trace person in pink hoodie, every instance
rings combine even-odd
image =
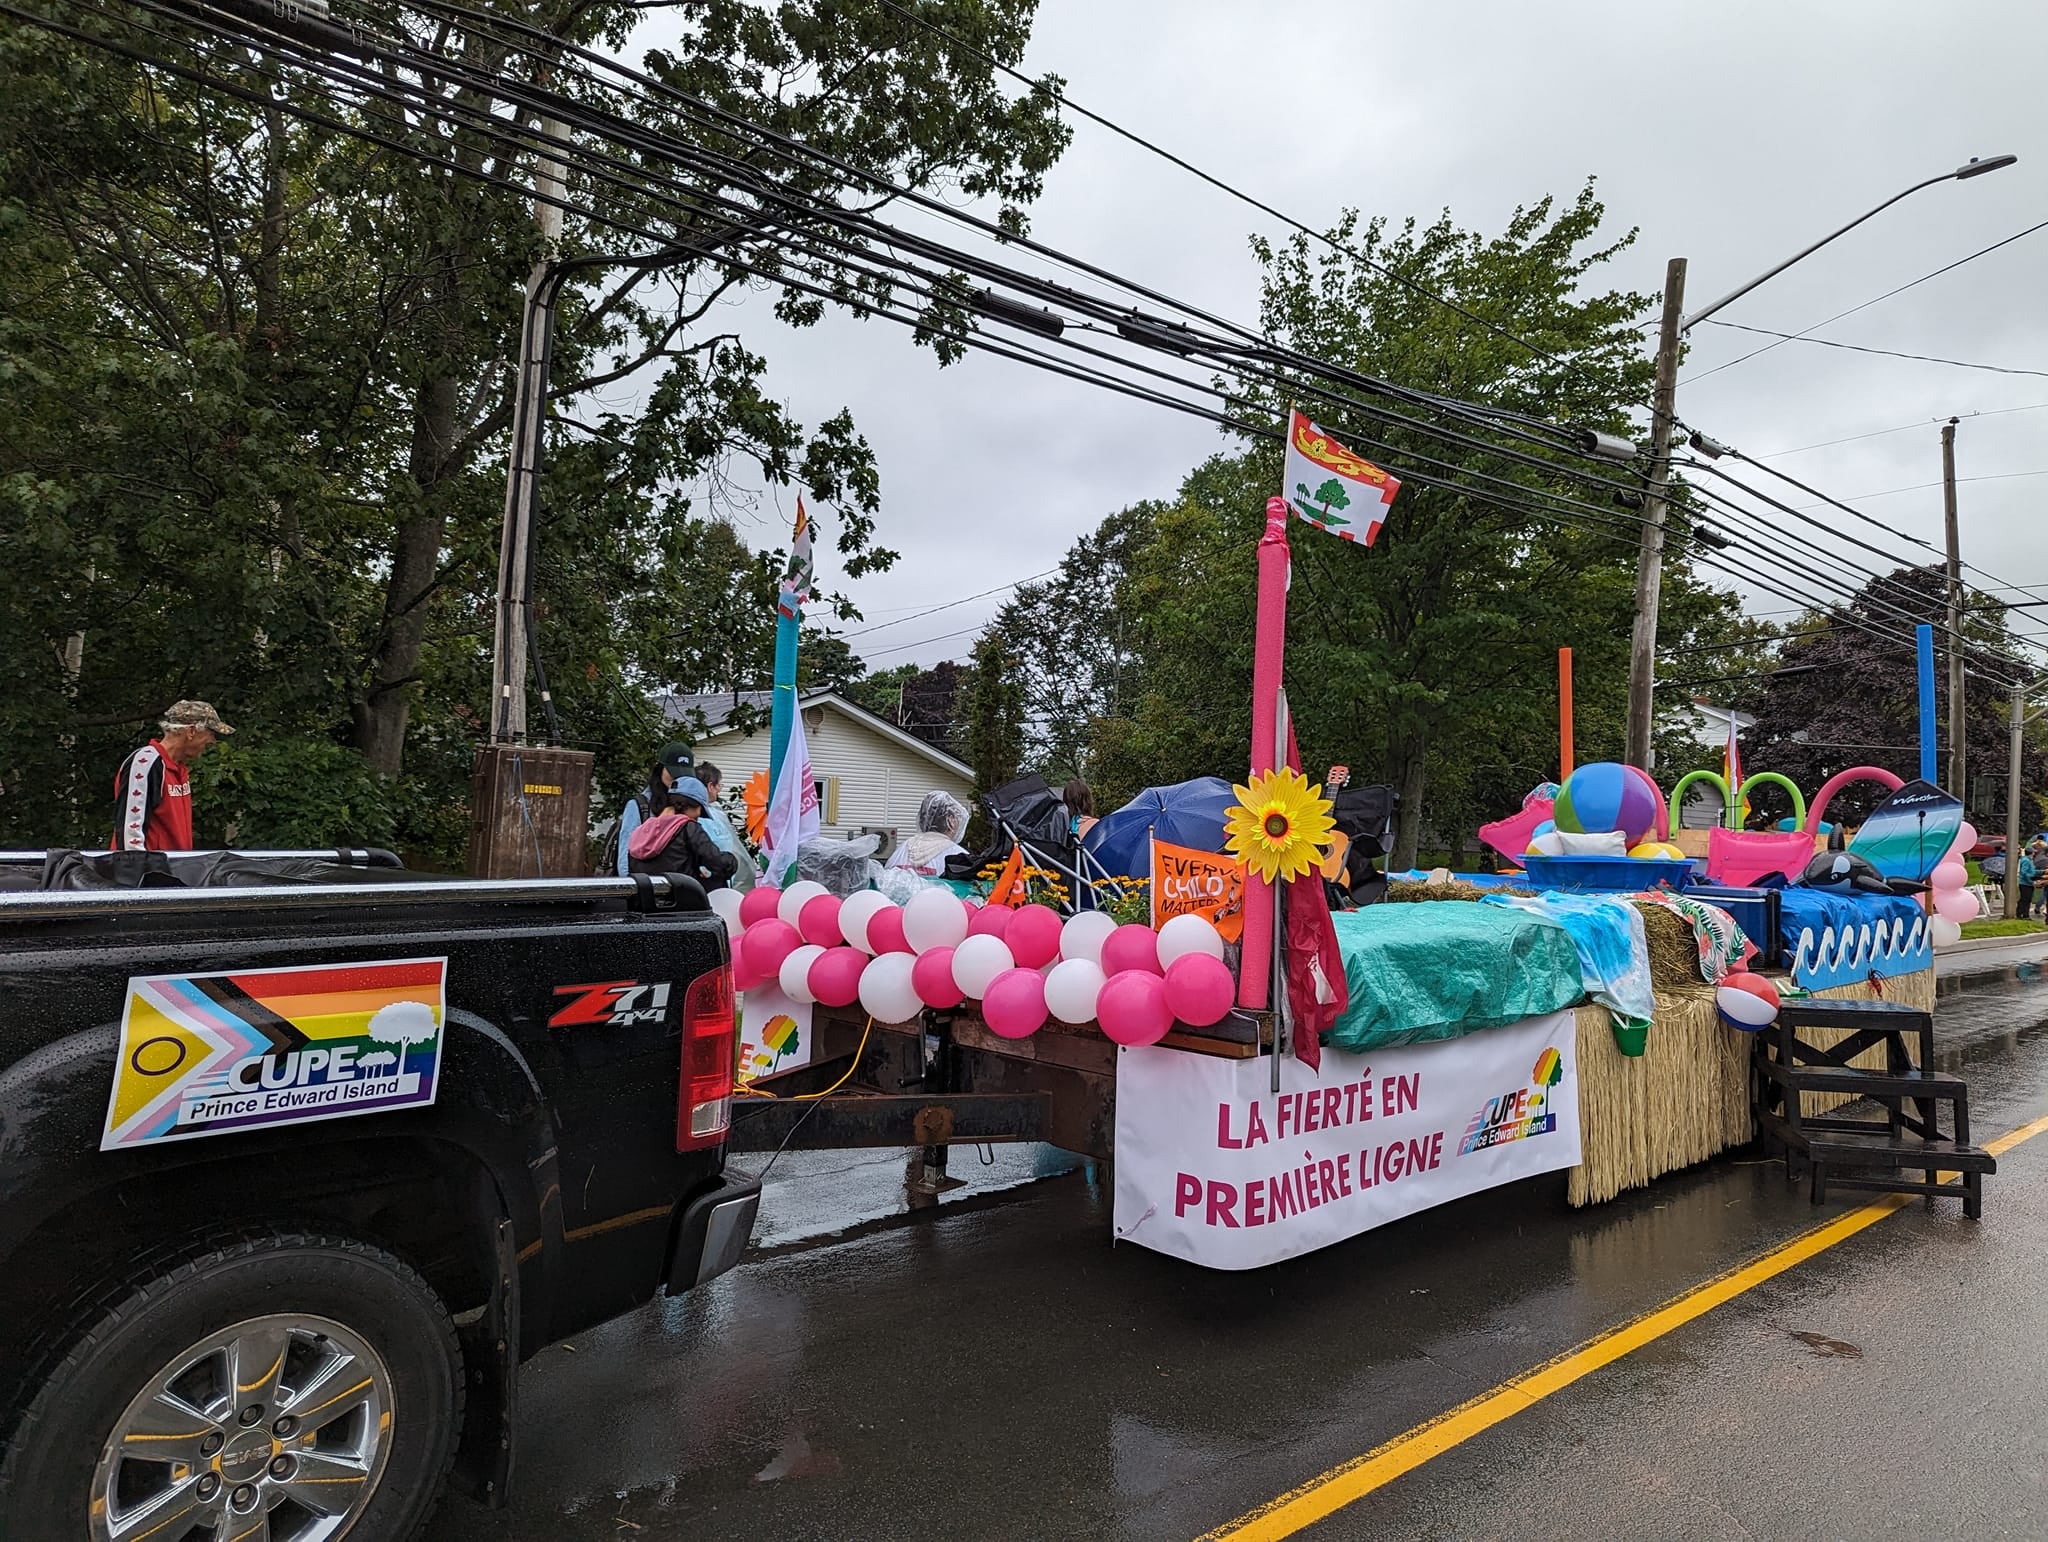
[[[628,838],[629,873],[670,876],[682,875],[695,878],[707,891],[725,886],[736,870],[736,858],[721,849],[701,821],[711,796],[698,778],[683,775],[669,789],[666,809],[636,827]]]

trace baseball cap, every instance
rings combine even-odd
[[[672,777],[681,777],[694,771],[694,751],[688,743],[672,742],[662,747],[657,755],[657,765],[669,771]]]
[[[166,729],[181,728],[192,728],[208,730],[220,736],[230,735],[235,731],[222,720],[211,704],[201,700],[181,699],[165,710],[161,722]]]
[[[700,807],[708,808],[712,801],[707,788],[702,782],[693,776],[683,775],[678,777],[670,789],[670,796],[684,798],[696,802]]]

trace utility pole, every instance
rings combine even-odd
[[[1630,665],[1625,754],[1626,763],[1649,770],[1651,755],[1654,672],[1671,438],[1673,429],[1687,259],[1680,257],[1668,261],[1657,360],[1646,503],[1640,543]]]
[[[543,240],[528,280],[514,401],[511,454],[501,541],[496,614],[494,626],[491,742],[523,745],[527,736],[526,684],[531,585],[530,569],[551,358],[554,304],[560,284],[552,262],[562,229],[565,168],[559,161],[543,156],[536,165],[533,215]],[[541,129],[548,139],[560,138],[563,125],[550,118]]]
[[[1962,590],[1955,475],[1954,444],[1958,419],[1952,417],[1941,430],[1948,599],[1949,658],[1948,663],[1949,791],[1968,806],[1966,775],[1965,691],[1962,627]]]
[[[2005,867],[2002,886],[2004,897],[2003,915],[2007,919],[2015,918],[2019,860],[2021,853],[2021,807],[2023,740],[2027,716],[2025,709],[2027,682],[2017,682],[2012,686],[2009,710],[2010,749],[2005,832]]]

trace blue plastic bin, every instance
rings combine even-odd
[[[1524,859],[1532,887],[1582,892],[1633,892],[1666,884],[1679,889],[1692,877],[1698,864],[1691,858],[1640,858],[1593,855],[1542,856],[1531,854]]]

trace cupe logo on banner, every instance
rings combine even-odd
[[[101,1148],[107,1150],[431,1104],[436,1096],[445,1014],[445,958],[131,977]]]

